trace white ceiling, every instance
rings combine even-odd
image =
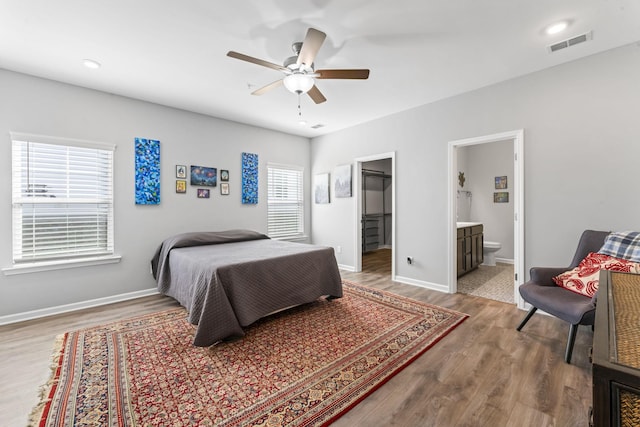
[[[298,135],[313,137],[340,129],[640,40],[640,0],[239,0],[233,1],[187,0],[0,0],[0,68],[11,70]],[[315,60],[316,68],[370,68],[369,80],[321,80],[316,83],[328,101],[317,105],[304,95],[300,103],[307,126],[298,125],[297,97],[282,86],[262,96],[249,95],[252,91],[281,77],[278,71],[227,57],[229,49],[279,64],[292,53],[290,44],[303,39],[309,26],[327,33],[327,38]],[[548,45],[592,30],[593,40],[550,54]],[[564,18],[572,23],[564,33],[550,37],[543,32],[546,25]],[[88,57],[103,64],[99,70],[86,69],[81,62]],[[309,127],[316,124],[326,125],[316,130]]]

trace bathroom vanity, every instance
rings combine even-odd
[[[474,222],[457,222],[457,278],[477,268],[483,261],[483,224]]]

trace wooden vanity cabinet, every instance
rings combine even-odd
[[[457,278],[477,268],[483,261],[483,224],[457,228]]]

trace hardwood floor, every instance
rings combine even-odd
[[[391,276],[391,257],[392,253],[391,249],[383,248],[362,254],[362,271],[383,276]]]
[[[33,407],[39,402],[39,389],[49,379],[52,351],[56,337],[64,332],[102,324],[137,315],[160,311],[180,305],[171,298],[157,295],[56,316],[9,325],[0,326],[0,399],[0,426],[15,427],[26,426]]]
[[[443,339],[346,414],[335,422],[335,426],[586,426],[591,399],[591,366],[587,357],[593,335],[589,327],[580,327],[575,345],[572,365],[564,364],[563,357],[568,325],[550,316],[536,315],[520,333],[514,329],[525,314],[513,305],[461,294],[452,295],[393,282],[382,267],[378,272],[354,273],[342,271],[342,278],[469,314],[469,318]],[[0,327],[0,410],[0,426],[22,426],[27,424],[28,415],[38,399],[38,390],[48,377],[51,352],[55,336],[65,331],[95,325],[139,314],[163,310],[177,305],[171,298],[153,296],[140,299],[24,323]]]

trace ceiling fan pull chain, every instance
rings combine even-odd
[[[300,101],[301,92],[298,92],[298,117],[299,115],[298,121],[299,125],[303,126],[306,125],[306,121],[304,119],[302,115]]]

